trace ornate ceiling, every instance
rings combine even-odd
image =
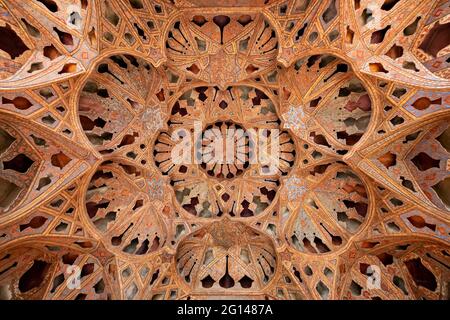
[[[0,299],[210,299],[233,298],[262,299],[449,299],[450,274],[449,221],[450,201],[450,2],[446,0],[221,0],[0,0]],[[170,155],[176,145],[172,134],[179,129],[195,132],[195,119],[203,122],[202,132],[208,129],[279,130],[279,166],[269,174],[265,165],[246,161],[252,154],[251,142],[244,140],[244,159],[237,157],[232,165],[216,165],[206,161],[186,165],[174,162]],[[210,138],[201,133],[200,145]]]

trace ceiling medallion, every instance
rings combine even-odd
[[[450,152],[450,21],[449,1],[427,0],[413,5],[407,0],[247,1],[157,0],[0,0],[0,299],[136,300],[141,299],[448,299],[449,270]]]

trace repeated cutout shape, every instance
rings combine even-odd
[[[276,198],[276,194],[280,184],[280,177],[288,174],[289,168],[295,161],[294,141],[287,131],[281,131],[275,105],[267,94],[262,90],[246,86],[240,86],[221,90],[217,87],[199,87],[191,89],[181,95],[172,108],[168,132],[162,132],[155,142],[155,163],[164,175],[168,175],[178,203],[184,210],[195,216],[204,217],[219,217],[226,215],[241,217],[255,216],[267,211]],[[276,147],[280,150],[278,164],[272,169],[270,163],[253,163],[251,158],[257,157],[256,152],[267,152],[257,148],[254,135],[249,134],[248,138],[238,132],[239,128],[245,132],[250,129],[256,130],[276,130],[278,141],[268,138],[266,151]],[[226,130],[236,131],[234,158],[231,164],[218,162],[209,155],[214,151],[207,148],[220,134],[224,137],[230,134]],[[193,139],[186,139],[188,154],[179,157],[189,157],[192,163],[175,163],[172,154],[178,154],[175,148],[182,135],[186,136],[193,134]],[[200,121],[201,132],[195,133],[196,121]],[[198,144],[202,145],[198,152],[193,147]],[[209,133],[214,129],[221,133]],[[278,146],[270,146],[273,142]]]
[[[142,169],[123,162],[116,162],[112,160],[107,160],[100,165],[92,177],[86,191],[86,210],[90,220],[94,225],[97,231],[105,241],[105,246],[111,248],[111,250],[139,256],[154,252],[163,247],[166,241],[166,235],[165,226],[158,214],[162,209],[157,202],[158,198],[148,197],[152,190],[148,182],[156,178]],[[156,190],[162,193],[162,190]]]
[[[0,0],[0,39],[14,39],[0,44],[0,299],[197,299],[226,297],[264,299],[448,299],[449,229],[448,212],[449,150],[448,115],[449,97],[449,6],[446,0],[429,0],[418,3],[410,0],[301,0],[243,1],[223,1],[219,4],[201,0],[168,1],[148,0]],[[168,156],[176,144],[170,135],[178,129],[194,130],[194,120],[203,120],[196,142],[208,143],[207,128],[280,129],[280,167],[270,176],[263,165],[245,163],[252,153],[251,139],[244,139],[244,157],[228,168],[207,160],[188,165],[173,164]],[[70,270],[77,266],[82,270],[81,287],[70,290]],[[381,271],[380,287],[373,287],[377,269]]]
[[[215,222],[193,233],[182,241],[178,248],[175,261],[178,274],[184,283],[193,287],[193,294],[213,294],[223,291],[236,291],[240,294],[247,289],[254,291],[260,291],[270,283],[276,271],[277,256],[271,241],[258,231],[252,229],[240,222],[232,222],[228,219],[221,222]]]
[[[212,83],[216,83],[223,86],[227,83],[236,82],[258,74],[272,67],[278,52],[278,40],[275,31],[263,15],[253,12],[238,14],[204,15],[199,11],[198,13],[185,14],[175,21],[168,32],[167,39],[165,43],[166,53],[169,63],[176,66],[191,77],[197,78]],[[220,73],[213,71],[219,68],[224,71]]]
[[[95,22],[96,18],[96,10],[93,3],[75,0],[61,2],[38,0],[28,0],[19,2],[13,1],[2,2],[0,9],[2,13],[1,27],[0,31],[4,40],[2,46],[0,86],[4,89],[14,89],[47,83],[79,75],[87,69],[92,61],[98,54],[96,28]]]

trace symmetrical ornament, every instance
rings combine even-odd
[[[308,299],[449,299],[450,263],[450,4],[448,0],[172,0],[0,0],[0,299]]]

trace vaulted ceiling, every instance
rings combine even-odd
[[[233,298],[264,299],[449,299],[450,274],[450,110],[450,1],[444,0],[77,0],[0,0],[0,299],[210,299]],[[217,166],[209,162],[178,164],[170,156],[176,145],[173,133],[181,128],[194,133],[196,120],[202,120],[203,129],[279,130],[279,166],[268,175],[266,165],[246,162]]]

